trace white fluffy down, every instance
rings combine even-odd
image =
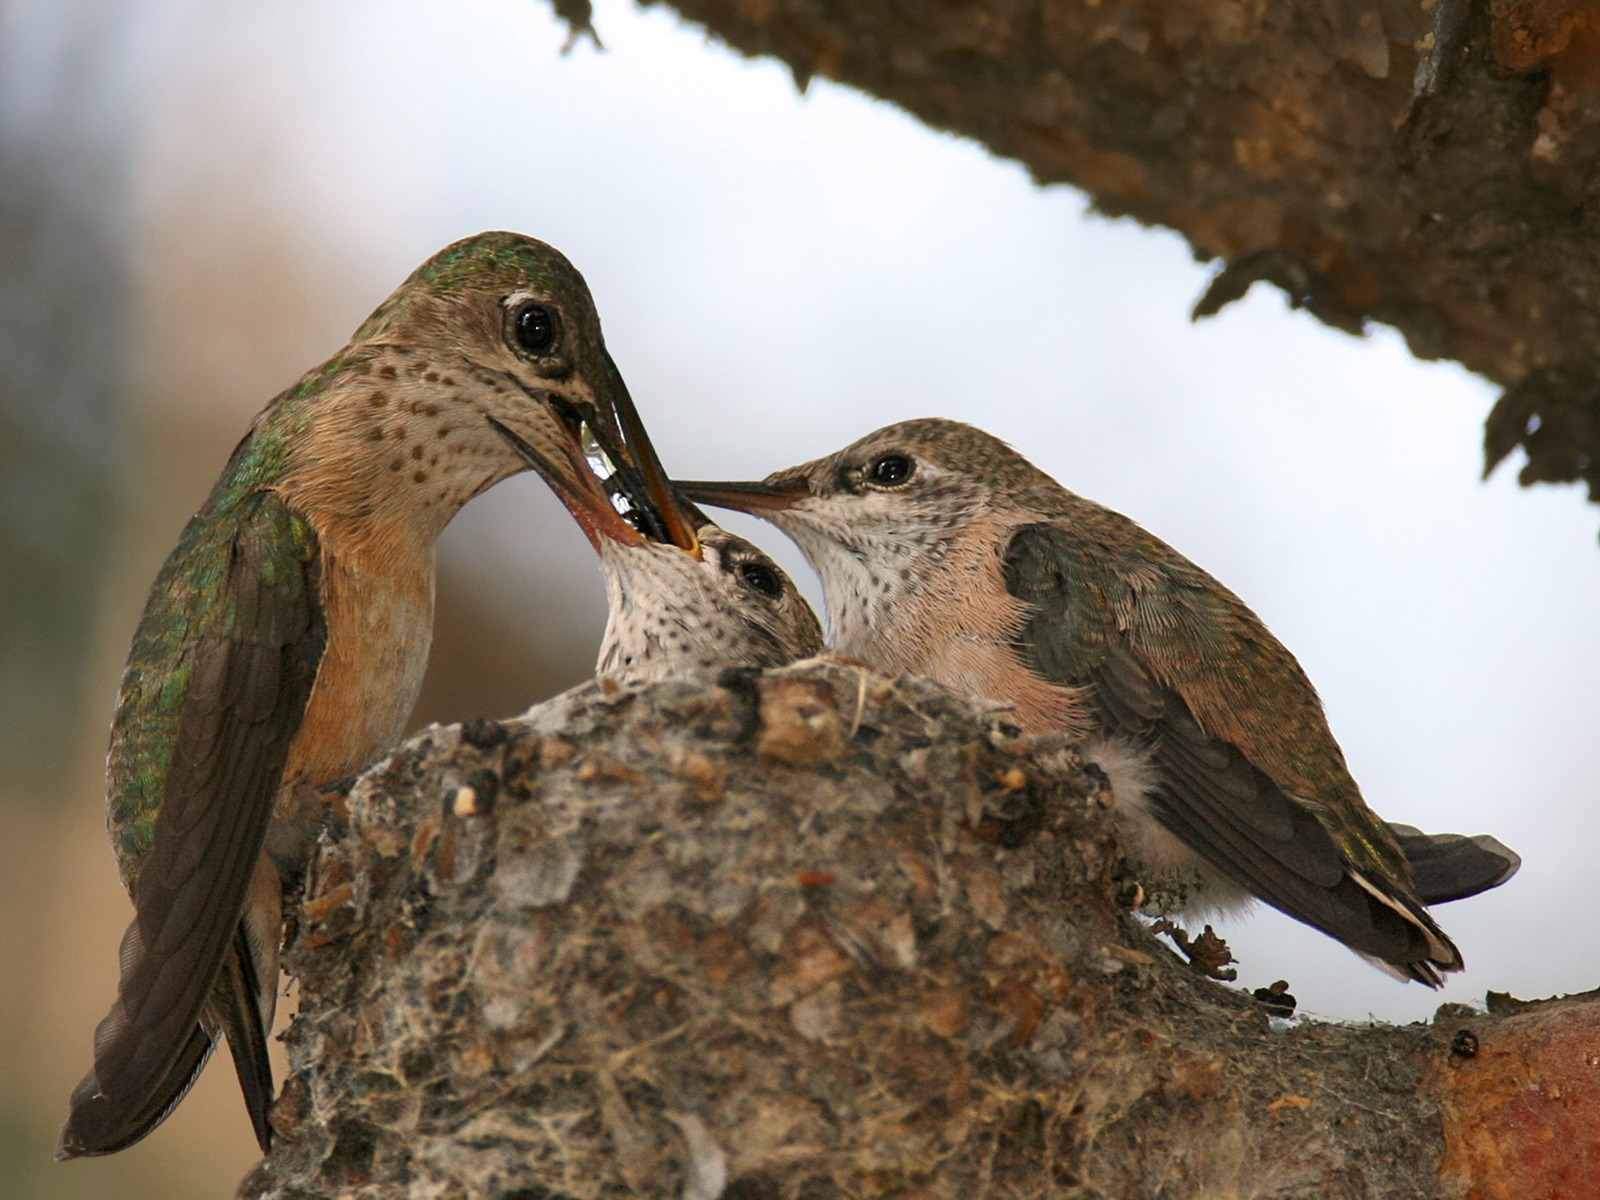
[[[1095,739],[1084,745],[1083,756],[1107,774],[1113,793],[1113,810],[1125,852],[1135,868],[1146,895],[1144,910],[1155,915],[1182,913],[1200,919],[1238,914],[1248,908],[1255,898],[1237,884],[1223,875],[1169,830],[1151,812],[1147,801],[1160,779],[1147,750],[1122,739]]]

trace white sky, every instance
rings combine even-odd
[[[1600,632],[1600,514],[1573,490],[1517,490],[1512,467],[1480,485],[1480,432],[1494,389],[1454,366],[1417,364],[1388,330],[1362,341],[1325,329],[1265,288],[1198,327],[1186,315],[1209,276],[1175,236],[1087,216],[1078,192],[1033,187],[1021,168],[821,79],[801,98],[781,65],[741,61],[664,12],[604,0],[595,19],[608,50],[557,55],[565,32],[535,0],[145,0],[129,44],[142,92],[140,203],[144,222],[248,158],[258,195],[332,272],[348,321],[327,333],[327,352],[421,260],[454,238],[489,228],[517,229],[559,245],[585,274],[601,308],[609,342],[671,471],[685,477],[747,477],[819,455],[889,421],[934,414],[971,421],[1009,440],[1070,488],[1129,514],[1221,578],[1253,605],[1310,671],[1367,798],[1385,816],[1436,830],[1491,831],[1524,854],[1522,875],[1499,892],[1439,910],[1471,967],[1440,994],[1394,983],[1321,936],[1267,910],[1225,928],[1249,987],[1287,978],[1305,1010],[1347,1018],[1423,1019],[1443,1000],[1479,1001],[1488,987],[1527,996],[1595,987],[1600,934],[1572,910],[1600,840]],[[587,547],[534,481],[521,480],[474,504],[447,536],[445,551],[534,623],[541,579],[561,577],[604,603]],[[802,561],[773,529],[730,519],[802,575]],[[219,193],[212,229],[237,219]]]

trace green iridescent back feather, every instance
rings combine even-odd
[[[240,620],[228,597],[227,582],[235,545],[248,530],[274,548],[263,568],[268,585],[302,587],[303,568],[317,553],[316,533],[305,519],[290,512],[275,495],[261,489],[282,474],[285,444],[265,420],[239,445],[204,506],[187,524],[176,547],[159,572],[136,632],[122,680],[112,731],[107,771],[108,823],[124,884],[132,891],[140,866],[150,850],[188,690],[196,639],[208,635],[228,637]]]

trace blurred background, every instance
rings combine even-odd
[[[1225,927],[1247,988],[1287,978],[1305,1011],[1347,1019],[1424,1020],[1442,999],[1479,1003],[1488,987],[1531,997],[1595,987],[1600,931],[1573,915],[1571,881],[1591,878],[1599,831],[1600,515],[1572,490],[1519,491],[1509,469],[1480,484],[1480,428],[1493,391],[1456,367],[1416,363],[1386,330],[1360,341],[1325,329],[1263,288],[1199,327],[1187,315],[1209,276],[1176,237],[1094,217],[1072,190],[1035,188],[1020,168],[820,79],[802,96],[780,65],[743,62],[664,11],[604,0],[594,15],[606,52],[583,40],[564,57],[565,30],[537,0],[3,0],[0,4],[0,1062],[0,1198],[229,1196],[255,1155],[229,1066],[218,1060],[170,1122],[138,1148],[110,1160],[53,1165],[49,1151],[115,984],[116,945],[129,914],[103,833],[103,746],[121,662],[151,578],[257,408],[325,356],[422,260],[451,240],[488,228],[518,229],[559,245],[589,278],[619,362],[672,471],[688,477],[747,477],[827,452],[884,422],[926,414],[970,420],[1011,441],[1071,488],[1129,514],[1220,577],[1256,608],[1311,672],[1366,796],[1384,815],[1435,830],[1492,831],[1525,855],[1523,873],[1502,891],[1441,910],[1471,967],[1440,994],[1394,983],[1320,936],[1266,910]],[[416,723],[512,713],[588,676],[603,620],[603,592],[586,542],[535,479],[521,477],[473,503],[444,537],[435,648]],[[818,596],[801,559],[771,528],[729,519],[771,549]]]

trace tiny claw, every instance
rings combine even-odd
[[[1226,964],[1236,962],[1226,942],[1207,924],[1199,936],[1191,938],[1185,930],[1163,917],[1151,927],[1153,933],[1167,935],[1184,955],[1192,968],[1206,977],[1225,982],[1237,981],[1237,970],[1226,969]]]
[[[1297,1006],[1297,998],[1288,992],[1289,983],[1284,980],[1279,980],[1265,988],[1256,988],[1252,994],[1253,998],[1267,1007],[1272,1016],[1289,1017],[1293,1015]]]

